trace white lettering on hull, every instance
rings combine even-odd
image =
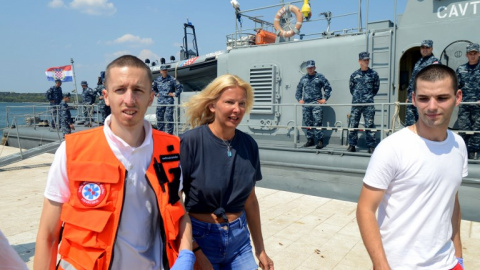
[[[477,5],[480,4],[480,1],[470,1],[470,2],[455,4],[450,5],[452,6],[440,6],[437,10],[437,16],[440,20],[441,19],[456,17],[461,17],[469,15],[477,15]]]

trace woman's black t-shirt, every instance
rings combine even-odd
[[[186,211],[194,213],[213,213],[221,207],[227,213],[243,212],[245,203],[257,181],[262,179],[259,156],[258,145],[251,136],[239,130],[235,130],[235,136],[230,142],[232,156],[228,155],[227,144],[213,134],[206,124],[185,132],[181,137],[181,145],[180,158],[183,176],[184,190],[186,195],[185,202]]]

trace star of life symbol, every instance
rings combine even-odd
[[[103,199],[104,199],[106,194],[104,185],[101,183],[83,182],[80,186],[78,190],[77,194],[82,204],[86,206],[95,206],[101,203]]]

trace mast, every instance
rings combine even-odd
[[[70,61],[71,62],[72,68],[73,78],[74,86],[74,90],[73,90],[75,94],[75,104],[78,104],[78,93],[76,85],[76,79],[74,65],[74,61],[72,57]]]
[[[358,9],[358,32],[360,33],[362,30],[362,17],[361,4],[361,0],[359,0]]]

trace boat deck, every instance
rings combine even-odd
[[[282,177],[287,178],[295,177],[295,171],[285,172],[265,165],[263,170],[264,178],[256,189],[260,205],[262,218],[262,228],[267,252],[274,261],[276,269],[300,269],[304,270],[323,269],[349,270],[358,269],[371,270],[372,266],[360,236],[355,217],[356,203],[262,187]],[[18,252],[29,268],[33,269],[33,262],[35,242],[42,207],[43,195],[48,170],[53,159],[53,154],[47,153],[0,168],[0,172],[2,176],[3,196],[0,196],[0,215],[1,219],[0,228],[9,240],[14,249]],[[463,251],[466,269],[480,269],[480,223],[462,220],[461,236],[463,243]],[[0,157],[18,152],[19,149],[11,147],[1,147]],[[311,179],[319,177],[312,172]],[[343,181],[341,175],[337,181]],[[309,190],[307,186],[302,188]]]

